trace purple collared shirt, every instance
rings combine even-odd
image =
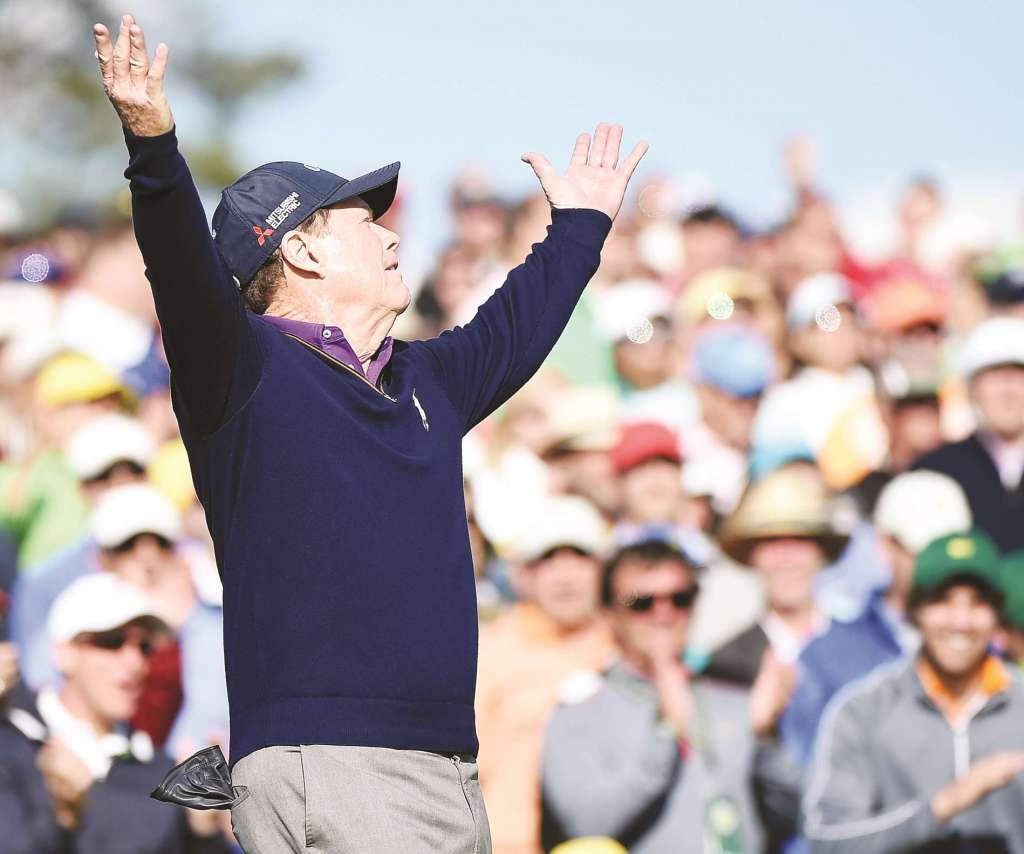
[[[283,332],[289,333],[354,369],[376,386],[381,373],[391,357],[393,344],[393,339],[389,336],[384,339],[364,370],[358,357],[339,327],[267,315],[262,317]]]

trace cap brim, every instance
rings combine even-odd
[[[387,212],[394,200],[396,194],[400,162],[395,162],[342,184],[319,205],[322,208],[358,197],[364,200],[370,207],[375,219],[379,219]]]

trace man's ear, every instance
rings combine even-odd
[[[289,266],[307,276],[322,278],[322,258],[314,235],[292,230],[285,235],[280,246],[282,258]]]

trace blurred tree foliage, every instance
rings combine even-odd
[[[210,35],[216,31],[208,16],[209,6],[197,0],[131,0],[0,0],[0,116],[0,142],[19,165],[2,174],[18,196],[31,198],[34,209],[59,206],[67,197],[102,194],[120,186],[125,160],[120,126],[103,92],[94,55],[92,24],[102,20],[115,34],[121,13],[131,11],[146,29],[151,54],[160,40],[172,47],[167,89],[177,116],[184,107],[190,111],[188,127],[182,129],[183,142],[196,182],[202,187],[218,189],[236,178],[240,170],[231,136],[239,115],[252,100],[296,80],[304,70],[301,58],[287,50],[249,50],[215,44]],[[202,120],[192,121],[194,111]]]

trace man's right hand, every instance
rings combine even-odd
[[[958,814],[972,807],[993,791],[1011,783],[1016,776],[1024,771],[1024,753],[1019,751],[996,754],[980,760],[973,764],[966,774],[943,788],[932,798],[932,809],[939,823],[943,823]]]
[[[172,115],[164,93],[164,78],[168,56],[168,47],[162,43],[157,46],[152,64],[150,64],[143,31],[131,15],[123,15],[116,43],[112,42],[110,31],[102,24],[96,23],[93,28],[96,45],[96,56],[99,64],[104,90],[126,128],[133,134],[142,137],[157,136],[170,131],[174,124]]]

